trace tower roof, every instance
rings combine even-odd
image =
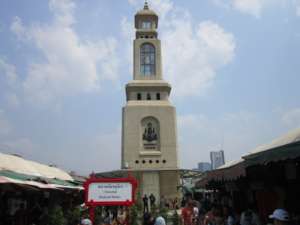
[[[143,9],[139,10],[135,15],[135,27],[138,28],[139,21],[148,20],[156,21],[155,22],[155,26],[157,29],[158,23],[158,16],[154,11],[149,8],[147,1],[146,0]]]
[[[141,16],[143,15],[152,16],[156,16],[157,18],[157,15],[153,10],[149,9],[148,3],[146,0],[143,8],[144,9],[139,10],[136,14],[136,16],[141,15]]]

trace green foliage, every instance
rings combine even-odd
[[[156,206],[155,204],[154,206],[152,206],[150,210],[151,210],[151,214],[155,219],[160,213],[160,211],[159,210]]]
[[[141,213],[143,209],[142,197],[140,191],[138,191],[136,195],[136,201],[134,205],[136,206],[139,213]]]
[[[129,220],[129,224],[132,225],[139,225],[138,221],[139,211],[137,205],[133,205],[130,209]]]
[[[161,208],[159,212],[159,215],[163,217],[165,220],[167,224],[168,218],[168,209],[166,208]]]
[[[102,212],[103,208],[100,206],[99,206],[95,208],[95,224],[100,224],[100,223],[102,219]]]
[[[180,220],[179,216],[176,209],[175,211],[174,209],[174,213],[172,217],[172,224],[175,225],[179,225],[180,224]]]
[[[51,209],[49,213],[49,218],[48,225],[66,225],[67,223],[66,219],[64,217],[62,208],[59,206],[57,205],[52,208]]]
[[[81,212],[79,207],[74,207],[76,208],[73,208],[69,210],[68,211],[66,217],[69,225],[70,224],[78,224],[80,220]]]

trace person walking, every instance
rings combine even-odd
[[[282,209],[276,209],[269,217],[271,220],[272,218],[274,222],[272,223],[275,225],[286,225],[288,224],[290,219],[289,214],[286,210]]]
[[[143,200],[144,207],[144,211],[142,212],[146,213],[144,212],[149,212],[148,199],[147,195],[145,194],[142,200]]]
[[[154,225],[166,225],[165,219],[161,216],[158,216],[155,220],[155,221]]]
[[[254,212],[255,206],[251,204],[250,204],[247,209],[243,212],[242,212],[240,220],[240,224],[243,225],[261,225],[261,223],[259,217],[255,211]]]
[[[92,223],[90,219],[86,218],[81,221],[81,225],[92,225]]]
[[[182,225],[193,225],[194,208],[193,203],[191,199],[189,199],[186,204],[186,205],[182,210],[181,215]]]
[[[150,206],[152,210],[154,208],[156,199],[154,195],[151,193],[149,197],[150,201]]]
[[[155,221],[154,222],[154,218],[153,218],[151,213],[147,212],[145,212],[143,216],[143,225],[153,225]]]
[[[225,225],[235,225],[236,223],[234,215],[230,207],[226,205],[223,206],[223,211],[224,221]]]

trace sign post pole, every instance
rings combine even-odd
[[[90,219],[93,225],[95,224],[95,205],[94,207],[93,205],[89,207],[89,211]]]

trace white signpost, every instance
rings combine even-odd
[[[90,213],[90,217],[94,225],[95,214],[95,210],[94,212],[95,207],[100,206],[114,206],[112,205],[121,206],[130,206],[134,204],[135,200],[135,193],[137,186],[137,180],[133,177],[129,176],[126,178],[97,178],[92,174],[90,178],[86,180],[84,184],[85,196],[85,203],[89,208]]]
[[[133,199],[132,192],[133,194],[132,188],[133,190],[132,184],[128,182],[114,182],[112,183],[92,183],[89,185],[88,192],[88,202],[104,202],[102,203],[109,202],[121,202],[132,201]]]

